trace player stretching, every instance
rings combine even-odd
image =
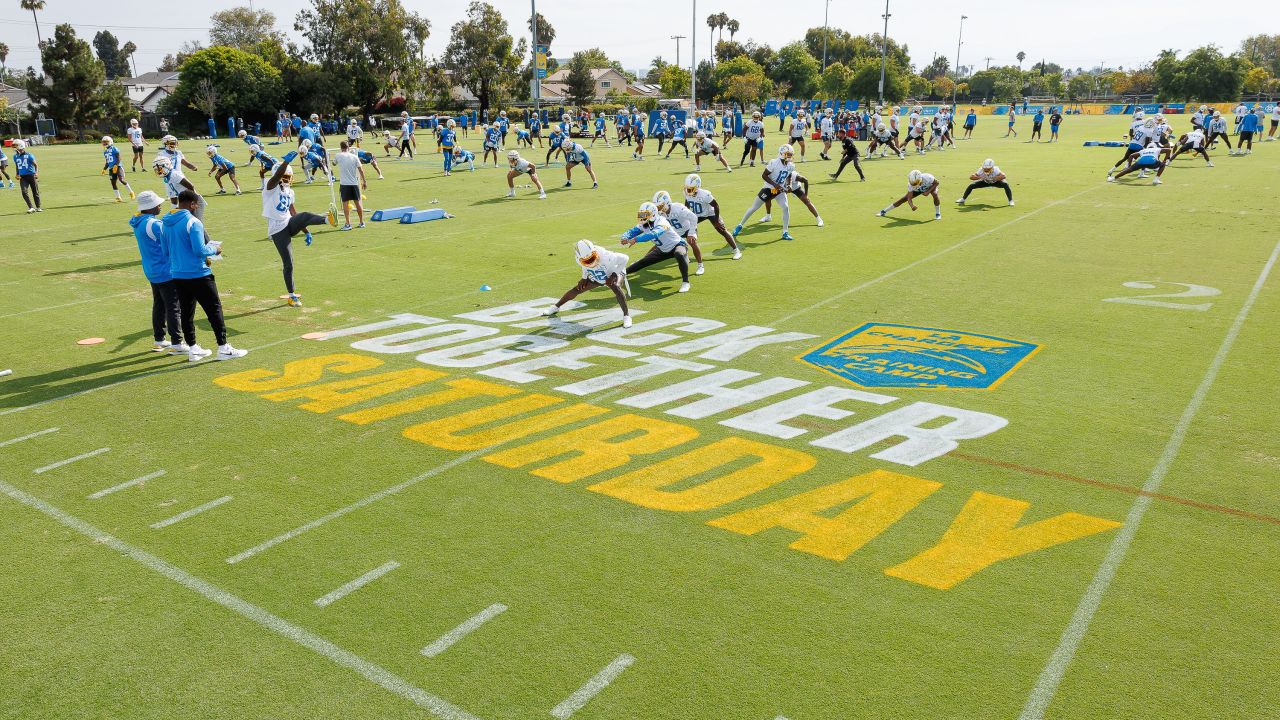
[[[699,225],[703,220],[710,221],[712,225],[734,251],[733,260],[741,259],[741,251],[740,247],[726,228],[721,220],[719,204],[711,192],[703,188],[700,176],[696,174],[690,174],[685,179],[684,183],[685,205],[697,218]]]
[[[536,166],[531,162],[522,158],[517,150],[511,150],[507,154],[510,169],[506,176],[509,189],[506,198],[515,198],[514,179],[522,174],[527,174],[532,182],[539,189],[539,199],[546,199],[545,190],[536,173]]]
[[[979,170],[969,177],[973,182],[967,187],[962,197],[956,200],[956,204],[964,205],[970,194],[977,189],[993,187],[1003,189],[1006,195],[1009,207],[1015,205],[1011,188],[1007,182],[1007,177],[995,164],[993,158],[984,160]]]
[[[664,260],[673,259],[677,262],[682,280],[678,293],[687,293],[690,289],[687,253],[687,245],[667,219],[661,216],[656,205],[650,201],[640,205],[637,215],[638,224],[622,234],[622,246],[629,247],[641,242],[653,242],[654,246],[640,259],[629,265],[626,269],[627,275],[631,275],[640,270]]]
[[[578,283],[564,294],[555,304],[542,312],[546,316],[553,316],[567,303],[579,295],[590,290],[607,286],[615,295],[623,314],[623,328],[629,328],[632,324],[625,293],[628,256],[623,253],[614,252],[598,246],[585,239],[575,243],[575,259],[582,271],[582,277]]]
[[[1140,177],[1145,177],[1145,173],[1149,170],[1154,170],[1156,174],[1152,184],[1157,186],[1162,183],[1161,176],[1167,166],[1167,162],[1160,159],[1160,154],[1166,151],[1157,145],[1153,144],[1145,147],[1139,152],[1135,162],[1131,165],[1113,176],[1109,174],[1106,182],[1113,182],[1119,178],[1135,171],[1142,171]]]
[[[704,131],[699,131],[695,136],[695,172],[701,172],[700,161],[703,156],[709,155],[717,159],[728,172],[733,172],[722,152],[719,145],[708,137]]]
[[[268,232],[282,260],[284,282],[288,295],[288,305],[299,308],[302,304],[301,297],[296,291],[293,280],[293,257],[291,239],[300,231],[304,233],[305,244],[311,246],[313,239],[308,227],[327,223],[336,227],[337,217],[331,211],[324,216],[312,213],[297,211],[294,203],[295,197],[292,185],[293,170],[288,163],[298,155],[294,151],[284,156],[267,184],[267,188],[262,197],[262,216],[267,219]]]
[[[128,191],[131,200],[136,197],[134,192],[125,177],[119,151],[114,145],[113,139],[109,136],[102,136],[101,143],[104,149],[104,166],[102,170],[102,174],[108,174],[110,179],[112,188],[115,194],[115,201],[119,203],[123,202],[118,185],[122,183]]]
[[[586,169],[593,182],[592,189],[598,189],[598,180],[592,166],[590,158],[587,152],[581,145],[566,137],[560,145],[565,158],[566,183],[563,187],[567,188],[572,186],[571,172],[574,167],[580,164]]]
[[[266,175],[273,170],[278,161],[273,157],[265,153],[260,146],[255,145],[250,147],[250,158],[246,166],[252,165],[255,161],[260,163],[259,176],[260,174],[260,191],[266,190]]]
[[[130,141],[132,147],[133,155],[131,165],[131,171],[136,172],[139,165],[141,165],[145,172],[146,166],[146,162],[143,155],[146,144],[142,130],[137,119],[131,119],[129,128],[126,129],[126,134]]]
[[[229,176],[234,187],[236,196],[243,194],[235,175],[236,165],[218,152],[218,146],[212,144],[206,147],[206,154],[211,161],[212,166],[207,175],[213,175],[219,189],[218,194],[227,194],[222,182],[223,176]]]
[[[755,167],[757,151],[759,152],[760,158],[763,163],[764,149],[765,127],[762,121],[762,116],[759,111],[755,111],[748,122],[743,126],[744,150],[739,164],[740,168],[750,155],[750,166]]]
[[[693,252],[696,264],[695,276],[704,274],[705,270],[700,249],[697,242],[697,230],[698,220],[695,214],[685,205],[673,205],[671,197],[666,190],[658,190],[651,200],[657,207],[663,218],[667,219],[678,236],[685,240]]]
[[[906,194],[888,206],[877,213],[877,217],[884,217],[893,209],[905,203],[914,211],[918,209],[914,202],[914,198],[924,195],[931,195],[935,209],[935,220],[941,220],[940,201],[938,193],[939,183],[933,175],[912,169],[908,175],[908,189]]]
[[[1214,167],[1212,163],[1205,147],[1205,136],[1202,130],[1194,130],[1191,132],[1183,135],[1179,138],[1177,146],[1168,158],[1169,164],[1180,155],[1185,152],[1189,152],[1202,155],[1206,162],[1206,167]]]
[[[790,187],[790,177],[797,171],[792,160],[794,153],[792,147],[786,143],[778,148],[778,157],[770,161],[761,174],[765,184],[760,190],[752,204],[732,233],[733,238],[738,237],[744,225],[754,213],[764,205],[766,200],[776,197],[782,209],[782,239],[789,240],[793,239],[789,232],[790,207],[786,196]],[[771,215],[767,213],[761,222],[771,221]]]

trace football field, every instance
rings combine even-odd
[[[195,363],[151,352],[150,296],[129,222],[134,206],[114,204],[97,145],[34,147],[46,212],[27,216],[17,190],[0,191],[0,370],[0,512],[0,718],[448,718],[620,720],[910,718],[1260,718],[1280,716],[1280,487],[1278,143],[1257,144],[1249,157],[1179,158],[1158,188],[1134,176],[1103,182],[1121,149],[1082,147],[1083,140],[1119,140],[1129,118],[1069,116],[1057,145],[1003,138],[1004,120],[983,115],[973,139],[943,152],[863,160],[864,183],[850,165],[835,183],[812,141],[803,164],[824,228],[793,197],[790,241],[781,239],[780,212],[747,222],[739,261],[705,222],[699,229],[706,270],[683,295],[674,263],[659,264],[630,277],[633,328],[623,330],[612,293],[595,289],[552,320],[540,313],[580,278],[572,243],[583,238],[640,257],[617,240],[657,189],[679,198],[693,160],[631,159],[631,148],[589,148],[601,188],[578,167],[567,189],[561,164],[539,170],[549,197],[525,187],[506,200],[505,165],[445,176],[424,131],[417,160],[382,159],[384,181],[370,174],[367,208],[442,208],[457,217],[425,224],[375,223],[347,233],[320,227],[311,246],[293,243],[301,308],[288,307],[252,167],[239,170],[245,196],[216,196],[200,140],[181,142],[226,259],[214,266],[233,345],[250,350],[242,360]],[[760,166],[727,172],[705,159],[701,175],[732,229],[761,186]],[[927,196],[880,218],[875,213],[903,193],[912,167],[940,179],[943,219],[935,222]],[[1016,207],[991,188],[953,204],[988,156],[1010,176]],[[298,187],[298,210],[324,212],[330,192],[323,183]],[[164,190],[154,174],[129,174],[135,190]],[[246,148],[228,141],[222,152],[243,165]],[[769,158],[781,140],[769,118]],[[214,343],[198,312],[201,344]],[[741,138],[726,149],[736,167]]]

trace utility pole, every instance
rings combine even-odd
[[[887,41],[888,43],[887,31],[888,21],[891,16],[889,12],[889,0],[885,0],[885,12],[883,16],[884,22],[884,30],[882,36],[882,65],[879,84],[879,104],[884,105],[884,91],[887,57]]]
[[[960,19],[960,27],[958,39],[955,70],[955,82],[953,85],[953,92],[952,107],[956,102],[960,73],[960,52],[962,43],[963,31],[963,24],[968,16],[962,15]]]
[[[990,61],[994,58],[987,56],[989,57],[985,57],[986,65],[986,70],[989,70],[990,66]]]
[[[696,109],[696,70],[697,64],[696,60],[697,34],[698,21],[697,16],[697,0],[692,0],[691,61],[691,97],[692,109]]]
[[[828,37],[829,33],[828,29],[829,25],[829,10],[830,0],[826,0],[824,10],[823,52],[822,63],[822,70],[824,73],[827,65],[827,59]]]
[[[540,117],[540,81],[538,63],[539,50],[538,42],[537,23],[536,0],[531,0],[531,19],[532,39],[533,61],[534,66],[533,77],[534,86],[533,91],[534,109],[535,115]]]
[[[669,38],[676,41],[676,61],[675,65],[680,68],[680,40],[684,39],[688,36],[674,35]]]

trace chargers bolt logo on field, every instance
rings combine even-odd
[[[988,389],[996,386],[1039,349],[1037,344],[952,330],[891,324],[867,323],[803,355],[798,359],[856,385],[869,388]]]

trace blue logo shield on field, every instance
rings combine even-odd
[[[801,356],[800,360],[861,387],[872,388],[963,389],[989,389],[995,387],[1038,350],[1038,345],[1021,341],[951,330],[893,324],[867,323]]]

